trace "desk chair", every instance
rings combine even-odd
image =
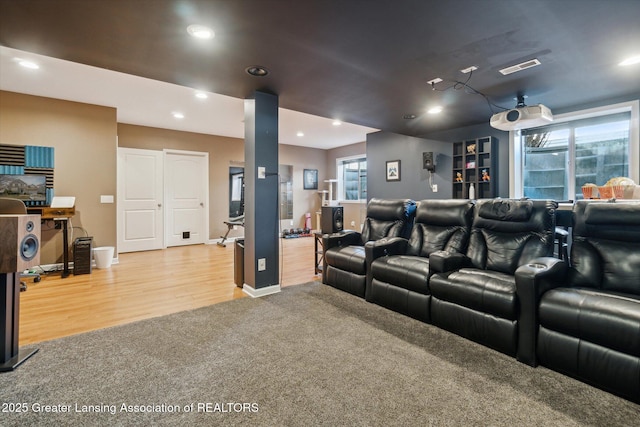
[[[15,215],[27,215],[27,210],[26,205],[20,199],[4,198],[0,198],[0,214]],[[34,279],[34,282],[39,282],[41,278],[39,273],[21,273],[20,276],[21,279],[28,278],[30,277]],[[26,291],[27,287],[26,282],[21,280],[20,283],[20,291]]]

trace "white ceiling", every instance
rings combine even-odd
[[[191,88],[76,63],[0,46],[0,89],[8,91],[117,108],[117,122],[122,123],[239,138],[244,138],[244,100],[207,92],[208,99],[195,98],[196,88]],[[336,126],[332,125],[334,118],[324,118],[281,108],[279,112],[279,143],[323,149],[328,149],[365,141],[366,134],[379,130],[347,123]],[[18,63],[17,58],[37,63],[40,68],[35,70],[22,67]],[[172,112],[182,112],[185,117],[179,120],[172,116]],[[296,136],[298,132],[304,132],[304,137]]]

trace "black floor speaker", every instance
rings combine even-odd
[[[322,233],[334,233],[339,232],[343,230],[344,215],[342,206],[323,206],[321,210],[321,229]]]
[[[92,237],[81,237],[75,239],[73,246],[73,261],[74,265],[73,270],[74,275],[85,274],[90,274],[92,271]]]

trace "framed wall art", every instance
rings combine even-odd
[[[399,160],[386,161],[386,181],[401,181],[401,161]]]
[[[318,190],[318,169],[303,169],[303,189]]]

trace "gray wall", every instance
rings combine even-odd
[[[498,149],[499,153],[498,162],[499,171],[498,182],[498,193],[500,197],[509,197],[509,133],[492,128],[488,123],[471,126],[430,133],[420,137],[424,138],[449,142],[453,142],[485,136],[495,136],[498,140]],[[640,92],[619,97],[601,100],[594,102],[577,105],[561,109],[557,109],[552,105],[546,105],[552,110],[553,114],[560,114],[609,105],[640,99]]]
[[[446,199],[452,197],[452,147],[450,143],[427,139],[407,136],[382,131],[367,135],[366,147],[367,161],[367,194],[369,199],[374,197],[387,199],[410,198],[415,200],[432,199]],[[429,175],[422,165],[422,152],[433,151],[436,168],[432,182],[438,186],[438,192],[434,193],[429,186]],[[386,182],[386,162],[391,160],[401,160],[401,181]]]
[[[498,130],[493,128],[487,123],[432,133],[422,137],[436,140],[449,142],[449,143],[482,137],[491,136],[495,137],[498,141],[498,156],[497,160],[498,170],[498,197],[509,198],[509,132]],[[452,147],[449,147],[448,155],[452,155]],[[449,174],[452,178],[452,169]]]

